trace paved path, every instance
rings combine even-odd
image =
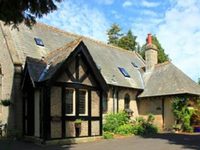
[[[54,146],[36,145],[35,144],[16,141],[6,141],[0,140],[0,150],[200,150],[200,135],[191,135],[171,134],[159,134],[154,136],[148,137],[138,137],[136,136],[120,139],[104,140],[90,143],[86,143],[71,145]]]

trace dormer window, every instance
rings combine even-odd
[[[35,41],[37,45],[41,46],[45,46],[44,45],[43,41],[39,38],[34,38]]]
[[[130,75],[128,73],[125,68],[119,67],[118,68],[122,74],[126,77],[130,78]]]

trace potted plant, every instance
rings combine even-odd
[[[1,100],[0,104],[6,107],[10,106],[11,105],[11,101],[9,100]]]
[[[76,119],[75,122],[75,128],[81,128],[81,126],[82,120],[80,119]]]
[[[81,132],[81,126],[82,120],[80,119],[76,119],[74,125],[75,123],[75,126],[76,136],[79,137]]]

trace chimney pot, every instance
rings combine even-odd
[[[149,33],[147,37],[147,44],[152,44],[152,37],[150,33]]]

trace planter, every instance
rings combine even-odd
[[[0,104],[5,107],[7,107],[11,105],[11,104],[10,100],[1,100]]]
[[[75,128],[81,128],[81,123],[75,123]]]
[[[75,123],[75,127],[76,137],[79,137],[81,133],[81,123]]]

